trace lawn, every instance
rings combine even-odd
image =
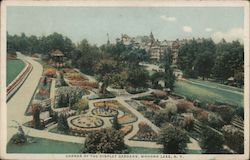
[[[82,145],[77,143],[68,142],[64,142],[53,140],[46,139],[42,138],[33,138],[32,136],[31,140],[35,142],[31,143],[30,143],[23,145],[18,145],[12,144],[9,142],[7,146],[7,153],[45,153],[43,154],[50,153],[59,153],[63,154],[72,153],[81,153]],[[155,148],[133,147],[129,147],[128,149],[130,154],[160,154],[162,150]]]
[[[189,81],[197,83],[200,83],[205,85],[209,85],[209,86],[218,88],[223,89],[234,91],[241,92],[243,92],[243,89],[241,88],[233,87],[231,86],[218,83],[204,80],[203,82],[203,80],[195,79],[189,79]]]
[[[29,143],[24,145],[17,145],[10,143],[8,143],[7,148],[7,153],[66,153],[64,154],[71,153],[80,153],[81,148],[81,144],[74,143],[68,142],[63,142],[54,140],[50,140],[41,138],[32,138],[33,143]]]
[[[222,85],[211,82],[205,81],[207,82],[202,83],[202,81],[180,81],[180,80],[175,82],[174,93],[198,100],[207,102],[211,103],[218,102],[225,103],[233,105],[235,105],[243,107],[243,93],[231,88],[232,87],[225,86],[221,87],[221,86]]]
[[[25,63],[21,60],[18,59],[14,60],[9,60],[8,58],[7,63],[7,85],[9,85],[17,76],[22,70],[25,66]]]

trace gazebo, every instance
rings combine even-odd
[[[61,68],[65,66],[64,59],[64,54],[58,49],[54,50],[53,50],[51,54],[52,62],[52,64],[54,67]]]

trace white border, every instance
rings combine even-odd
[[[181,155],[181,157],[176,154],[177,158],[174,158],[175,155],[169,155],[174,159],[224,159],[228,160],[241,159],[249,159],[249,93],[249,3],[246,1],[178,1],[148,0],[141,1],[137,0],[134,1],[130,0],[100,0],[72,1],[74,0],[68,1],[43,0],[37,1],[24,1],[10,0],[8,1],[3,1],[1,4],[1,70],[1,133],[1,137],[0,141],[1,145],[1,155],[0,159],[6,159],[4,158],[13,159],[101,159],[113,159],[109,157],[105,158],[98,154],[96,158],[92,157],[97,155],[88,154],[87,153],[88,157],[76,158],[71,157],[69,158],[65,158],[65,155],[73,155],[71,154],[6,154],[6,139],[7,135],[6,124],[7,126],[6,119],[7,119],[6,115],[7,111],[6,100],[6,85],[5,87],[6,79],[6,53],[6,10],[7,6],[82,6],[103,7],[107,6],[114,7],[120,6],[127,7],[190,7],[210,7],[214,6],[227,7],[244,7],[245,10],[244,15],[244,49],[245,53],[244,58],[245,58],[244,69],[245,84],[244,93],[245,122],[244,124],[245,134],[245,155],[234,154],[234,155],[229,154],[215,155],[211,154],[207,155],[203,154],[199,155]],[[124,159],[115,154],[116,158],[115,159]],[[157,159],[171,159],[169,158],[161,158],[161,154]],[[125,159],[134,159],[128,155],[129,156]],[[80,156],[82,154],[75,154]],[[155,159],[153,158],[146,158],[149,159]]]

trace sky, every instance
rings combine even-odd
[[[139,7],[66,7],[16,6],[9,6],[7,9],[7,30],[9,34],[21,34],[22,32],[28,35],[35,35],[37,36],[48,35],[54,32],[60,33],[70,38],[73,42],[77,43],[86,38],[91,44],[101,45],[107,42],[107,32],[111,42],[115,42],[116,38],[121,37],[121,34],[127,34],[130,36],[149,35],[151,31],[152,31],[156,39],[163,40],[171,40],[189,38],[207,38],[211,37],[216,42],[217,42],[224,38],[228,41],[239,39],[240,41],[243,37],[244,23],[244,7]]]

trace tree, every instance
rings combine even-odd
[[[58,125],[57,123],[58,130],[62,131],[67,132],[69,131],[69,127],[67,121],[68,116],[65,114],[60,114],[58,117],[58,123],[57,121]]]
[[[198,44],[196,40],[194,39],[187,43],[186,43],[182,46],[180,48],[178,52],[178,57],[177,62],[178,68],[180,68],[183,72],[185,76],[189,77],[194,78],[196,77],[194,69],[194,64],[197,52],[198,52]]]
[[[40,117],[40,112],[41,108],[40,104],[34,103],[36,104],[32,104],[32,108],[33,118],[33,122],[34,126],[32,126],[36,129],[41,129],[42,127]]]
[[[221,153],[223,150],[224,139],[223,135],[222,135],[216,131],[206,128],[202,130],[201,140],[200,144],[203,150],[204,148],[205,152],[206,153]]]
[[[96,65],[97,64],[99,63],[100,57],[100,51],[98,47],[94,45],[95,46],[90,45],[86,39],[85,39],[81,41],[80,44],[77,45],[77,51],[74,51],[72,55],[73,59],[71,60],[77,64],[74,65],[82,71],[83,72],[92,75],[95,73]],[[78,53],[77,54],[75,57],[74,53]]]
[[[209,78],[211,73],[212,73],[212,68],[214,64],[214,54],[212,52],[208,51],[205,51],[201,53],[202,54],[197,55],[197,57],[195,61],[195,69],[197,73],[197,75],[201,76],[204,81],[205,77],[208,78]]]
[[[165,78],[163,77],[167,77],[166,76],[165,72],[156,72],[152,74],[150,78],[151,80],[151,82],[153,86],[153,88],[158,88],[159,86],[158,82],[160,81],[158,80],[164,80],[165,82]]]
[[[160,111],[156,112],[155,113],[153,116],[153,121],[156,126],[161,127],[162,125],[163,124],[169,121],[170,118],[168,112],[164,111],[158,112]]]
[[[182,130],[179,128],[175,127],[170,124],[167,124],[161,129],[158,141],[158,143],[163,144],[164,149],[164,153],[171,154],[185,153],[185,148],[186,150],[187,143],[189,139],[186,132]]]
[[[85,140],[83,153],[117,153],[115,154],[123,153],[127,153],[127,148],[124,142],[124,134],[120,131],[113,129],[103,129],[89,133]]]
[[[175,76],[174,76],[172,68],[170,67],[171,65],[171,59],[169,54],[166,54],[165,57],[165,67],[164,65],[165,69],[165,86],[171,89],[173,89],[175,80]]]
[[[117,130],[121,129],[121,126],[119,122],[118,121],[117,115],[113,117],[113,120],[112,127]]]
[[[227,43],[224,41],[223,41],[219,43],[216,48],[216,55],[215,64],[213,68],[213,71],[214,77],[220,80],[221,80],[222,83],[230,77],[234,77],[238,79],[236,80],[240,80],[239,82],[239,83],[243,83],[241,80],[242,80],[242,76],[236,75],[237,73],[245,71],[244,70],[243,65],[244,67],[244,50],[243,45],[240,44],[239,41],[234,41],[231,43]]]
[[[149,79],[149,75],[148,71],[147,71],[143,68],[136,68],[132,70],[129,70],[128,75],[128,81],[132,86],[136,88],[137,87],[146,87],[147,85],[147,83]]]

